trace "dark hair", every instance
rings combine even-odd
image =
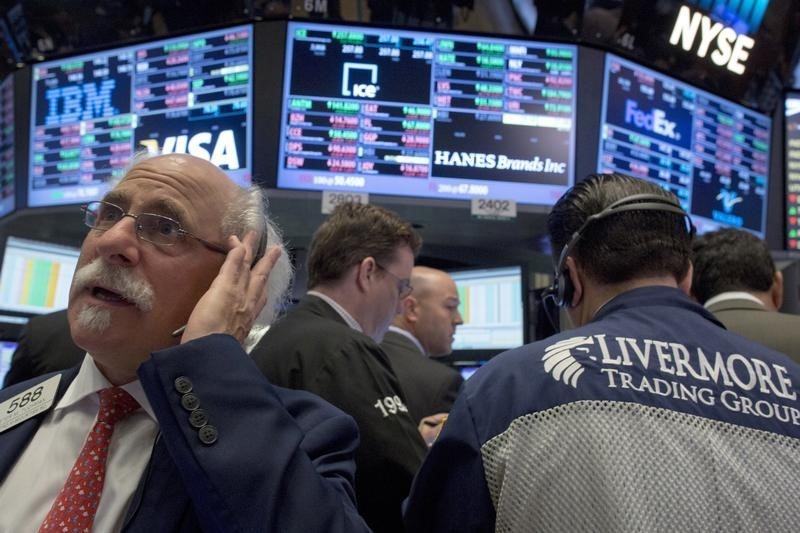
[[[403,245],[408,245],[415,257],[421,246],[421,238],[409,223],[390,211],[377,206],[352,203],[345,203],[336,207],[330,217],[317,229],[310,244],[307,264],[308,276],[308,287],[312,288],[321,283],[337,281],[343,277],[347,270],[367,257],[372,257],[379,263],[387,263],[392,261],[398,248]]]
[[[579,261],[588,276],[597,282],[609,284],[620,283],[641,277],[671,275],[679,282],[688,272],[692,234],[687,228],[687,218],[679,214],[657,210],[632,210],[613,214],[589,224],[570,254]],[[589,216],[600,212],[616,201],[635,194],[654,194],[668,198],[677,203],[676,197],[656,184],[619,173],[607,174],[593,174],[573,187],[558,200],[548,218],[548,227],[555,264],[564,247]]]
[[[764,292],[770,290],[774,280],[775,266],[766,245],[762,240],[748,232],[736,229],[722,229],[696,238],[692,247],[693,274],[692,293],[701,303],[720,293],[730,291],[753,291]]]

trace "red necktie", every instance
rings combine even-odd
[[[118,387],[111,387],[98,391],[100,406],[96,421],[64,485],[57,496],[47,516],[41,526],[38,532],[87,532],[91,531],[102,491],[105,474],[109,443],[115,424],[127,416],[139,407],[139,403],[124,390]]]

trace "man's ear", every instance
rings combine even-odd
[[[682,279],[678,281],[678,288],[682,291],[688,296],[693,298],[691,290],[692,286],[693,272],[693,265],[690,260],[688,266],[686,273]]]
[[[416,299],[412,296],[408,296],[402,300],[401,305],[402,313],[405,319],[409,323],[415,323],[419,320],[418,311],[418,303]]]
[[[774,306],[775,306],[775,310],[779,310],[782,305],[783,301],[784,293],[784,285],[782,272],[777,270],[776,271],[773,277],[773,282],[770,289],[770,297]]]
[[[356,283],[359,289],[363,292],[367,291],[370,287],[373,280],[376,274],[377,265],[373,257],[368,256],[356,265],[355,270]]]
[[[572,297],[566,304],[570,307],[575,307],[581,302],[583,295],[583,288],[582,277],[578,271],[578,266],[573,257],[569,255],[564,262],[565,276],[569,278],[572,288]]]

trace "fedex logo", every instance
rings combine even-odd
[[[374,64],[365,64],[345,62],[343,68],[343,75],[341,92],[343,96],[350,96],[366,98],[375,98],[380,87],[376,85],[377,81],[378,66]],[[369,79],[370,83],[351,83],[351,74],[355,71],[367,71],[369,74]]]
[[[625,122],[669,138],[676,140],[680,140],[680,134],[674,130],[678,123],[666,120],[666,114],[663,110],[655,109],[650,113],[640,110],[636,101],[627,98],[625,109]]]

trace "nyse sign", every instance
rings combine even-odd
[[[725,26],[719,22],[713,22],[709,17],[698,12],[693,12],[688,6],[681,6],[669,40],[672,45],[678,45],[687,52],[695,51],[698,57],[704,58],[708,55],[713,63],[741,76],[745,71],[745,64],[755,43],[754,39],[746,35],[738,34],[733,28]]]

